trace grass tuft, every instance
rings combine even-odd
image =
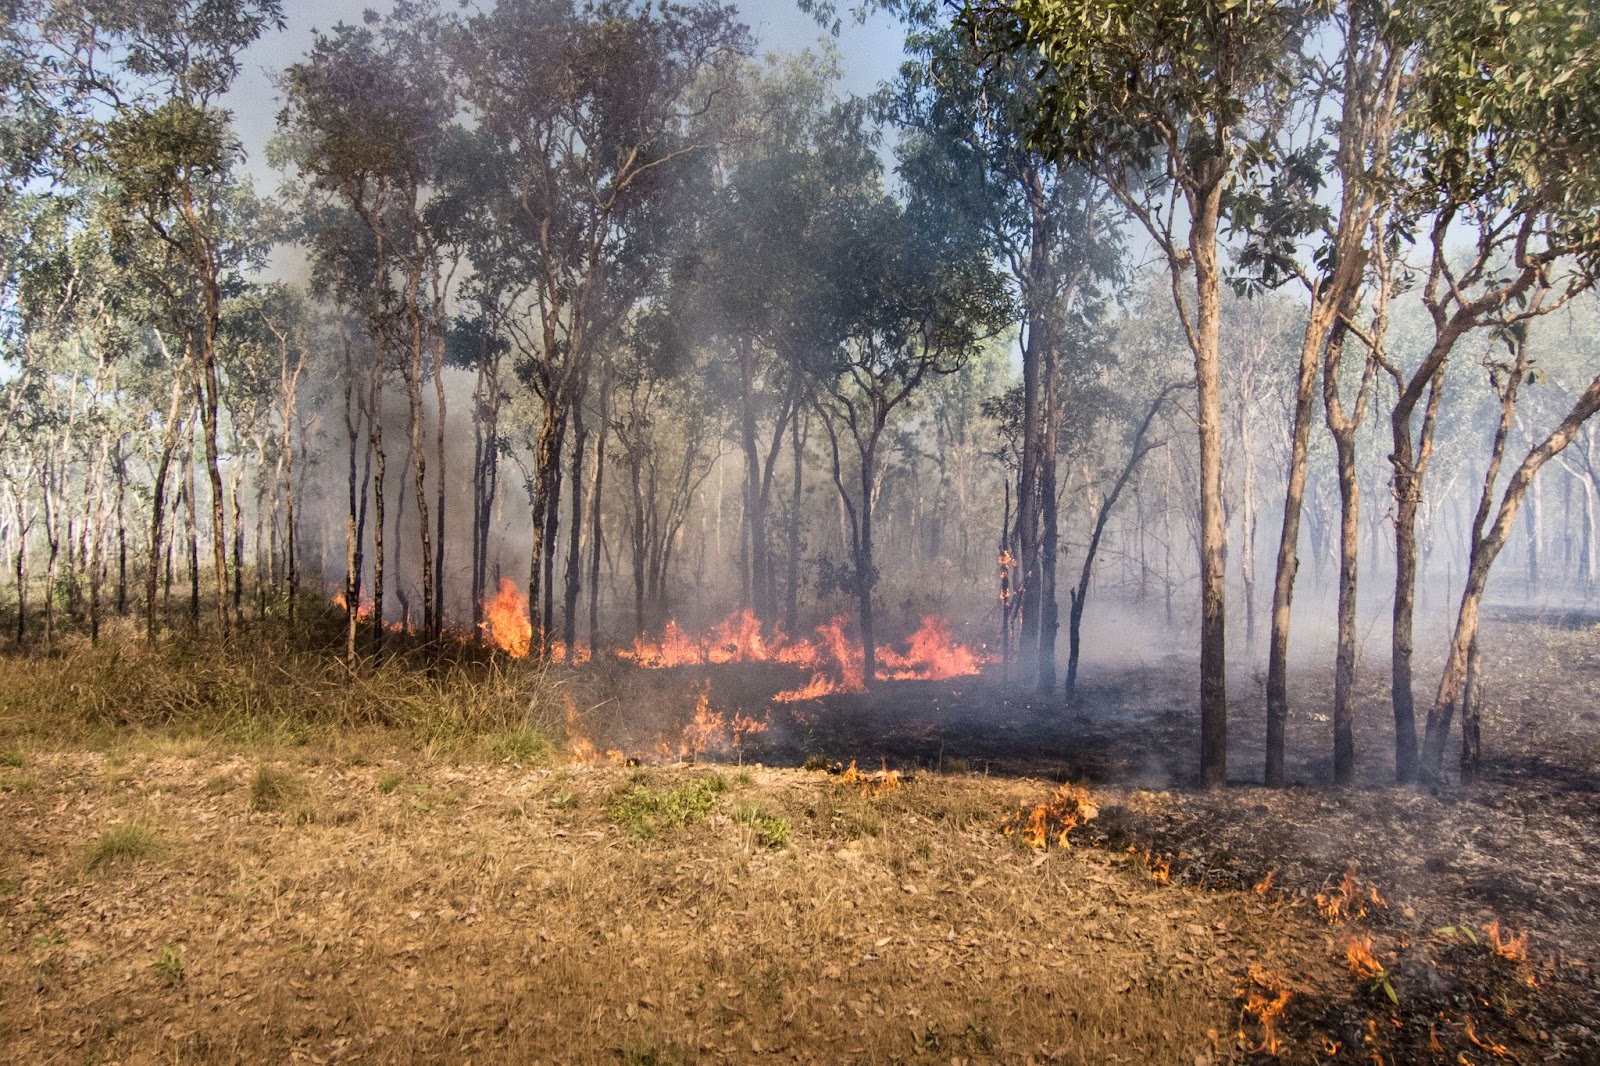
[[[258,768],[250,783],[251,809],[262,812],[293,812],[300,814],[309,810],[310,791],[303,779],[294,772],[262,764]],[[310,818],[300,818],[304,822]]]
[[[403,777],[400,773],[393,771],[387,771],[379,775],[376,783],[378,791],[383,794],[389,794],[395,792],[403,782]]]
[[[727,782],[719,774],[696,778],[669,789],[658,789],[642,783],[635,784],[611,803],[609,813],[615,823],[636,836],[646,838],[654,836],[662,829],[681,827],[705,820],[719,795],[727,789]]]
[[[756,845],[769,848],[781,848],[789,844],[792,826],[787,819],[771,813],[760,804],[753,801],[742,801],[733,808],[733,821],[749,830]]]
[[[159,835],[150,827],[133,823],[125,823],[111,826],[103,830],[87,857],[86,868],[90,871],[108,871],[156,857],[163,850]]]

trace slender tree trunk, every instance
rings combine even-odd
[[[611,375],[609,369],[602,372],[599,403],[599,426],[596,433],[595,454],[595,471],[592,489],[592,505],[590,517],[590,547],[588,624],[591,655],[598,655],[601,648],[599,626],[599,594],[601,571],[603,529],[602,525],[604,478],[606,466],[606,450],[610,427]]]
[[[1059,551],[1057,473],[1057,451],[1061,413],[1059,409],[1060,396],[1059,349],[1053,332],[1044,346],[1041,380],[1040,417],[1040,453],[1038,461],[1039,500],[1042,522],[1042,534],[1039,548],[1038,629],[1038,692],[1042,695],[1054,694],[1056,684],[1056,643],[1059,626],[1056,572]]]
[[[787,632],[794,633],[798,624],[800,563],[800,543],[804,464],[804,445],[801,422],[801,412],[796,410],[791,424],[792,472],[792,489],[788,536],[788,568],[786,586],[784,627]]]
[[[432,625],[429,637],[437,640],[442,632],[444,612],[444,596],[446,580],[446,524],[448,477],[446,442],[447,428],[447,404],[444,380],[445,358],[443,335],[436,339],[433,372],[437,409],[436,438],[436,490],[433,574]]]
[[[1395,501],[1395,592],[1393,602],[1391,648],[1391,694],[1395,723],[1397,783],[1412,784],[1419,774],[1413,687],[1414,621],[1417,569],[1417,517],[1421,498],[1422,480],[1432,448],[1434,428],[1443,390],[1443,364],[1441,360],[1430,384],[1419,443],[1414,446],[1411,419],[1414,408],[1403,396],[1391,415],[1393,490]]]
[[[583,511],[584,496],[582,483],[588,433],[581,404],[575,404],[573,411],[573,444],[570,461],[571,499],[563,609],[563,639],[569,662],[576,662],[576,648],[578,625],[578,613],[583,565],[582,547]]]
[[[1196,325],[1193,345],[1197,385],[1200,476],[1201,701],[1201,780],[1203,786],[1212,790],[1226,785],[1227,749],[1226,638],[1226,528],[1224,524],[1220,392],[1220,270],[1217,258],[1217,236],[1221,191],[1220,181],[1207,193],[1191,198],[1190,246],[1195,268]]]

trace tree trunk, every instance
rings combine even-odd
[[[1039,547],[1037,689],[1041,695],[1053,695],[1056,685],[1056,645],[1059,626],[1056,576],[1059,547],[1059,515],[1057,459],[1060,420],[1060,351],[1053,332],[1045,345],[1041,379],[1038,475],[1038,490],[1042,527]]]
[[[577,620],[583,565],[582,547],[583,511],[583,469],[585,461],[588,432],[581,402],[573,407],[573,444],[570,461],[570,514],[563,608],[563,638],[568,662],[576,662]]]
[[[1220,272],[1217,256],[1217,232],[1221,193],[1220,181],[1203,194],[1191,198],[1192,216],[1189,245],[1194,260],[1197,321],[1193,349],[1197,383],[1200,480],[1201,687],[1201,782],[1206,789],[1222,788],[1226,783],[1227,754],[1226,633],[1226,531],[1223,515],[1223,495],[1220,387]]]
[[[437,641],[443,628],[447,530],[446,526],[448,475],[446,442],[447,428],[447,402],[443,377],[445,366],[444,338],[441,334],[436,340],[433,372],[437,409],[436,438],[436,489],[433,573],[432,625],[429,637]]]
[[[796,632],[798,624],[801,518],[804,468],[803,457],[804,451],[800,413],[797,409],[791,423],[792,473],[792,489],[788,536],[788,561],[785,602],[784,629],[790,633]]]
[[[601,570],[603,529],[602,524],[604,479],[606,464],[606,448],[610,427],[611,376],[609,369],[602,372],[599,403],[599,426],[596,434],[595,453],[595,470],[592,491],[592,504],[590,516],[590,544],[588,625],[591,656],[598,654],[601,647],[599,629],[599,593]]]

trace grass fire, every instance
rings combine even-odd
[[[822,0],[421,0],[375,5],[249,0],[11,0],[0,11],[0,1063],[73,1063],[1138,1063],[1210,1066],[1600,1063],[1600,51],[1584,0],[882,2],[845,10]]]

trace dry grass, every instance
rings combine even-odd
[[[1296,911],[1255,895],[1159,886],[1124,855],[1082,849],[1038,855],[997,832],[1004,814],[1045,791],[1041,784],[925,775],[899,791],[870,795],[807,771],[521,769],[511,764],[461,765],[419,757],[345,760],[307,749],[295,763],[268,767],[240,757],[133,754],[117,769],[102,754],[37,753],[29,758],[45,784],[33,794],[0,793],[0,820],[18,829],[0,864],[0,919],[17,950],[0,953],[0,1022],[12,1061],[42,1061],[62,1049],[125,1062],[345,1061],[606,1062],[808,1061],[1016,1061],[1191,1063],[1236,1047],[1237,983],[1251,965],[1274,967],[1319,933]],[[167,846],[159,864],[131,864],[111,883],[62,858],[110,817],[158,828]],[[330,815],[307,823],[260,806],[289,776]],[[633,804],[654,820],[654,836],[637,836],[624,814]]]
[[[409,651],[401,647],[351,666],[317,640],[317,628],[295,630],[266,621],[243,633],[226,650],[203,640],[175,637],[151,647],[132,637],[106,639],[97,645],[75,635],[64,638],[48,653],[0,654],[0,768],[18,763],[34,747],[118,748],[132,746],[153,754],[196,757],[217,743],[268,750],[312,744],[338,748],[351,736],[372,733],[433,752],[470,758],[509,759],[529,766],[548,762],[565,726],[557,673],[534,663],[508,660],[465,642]]]

